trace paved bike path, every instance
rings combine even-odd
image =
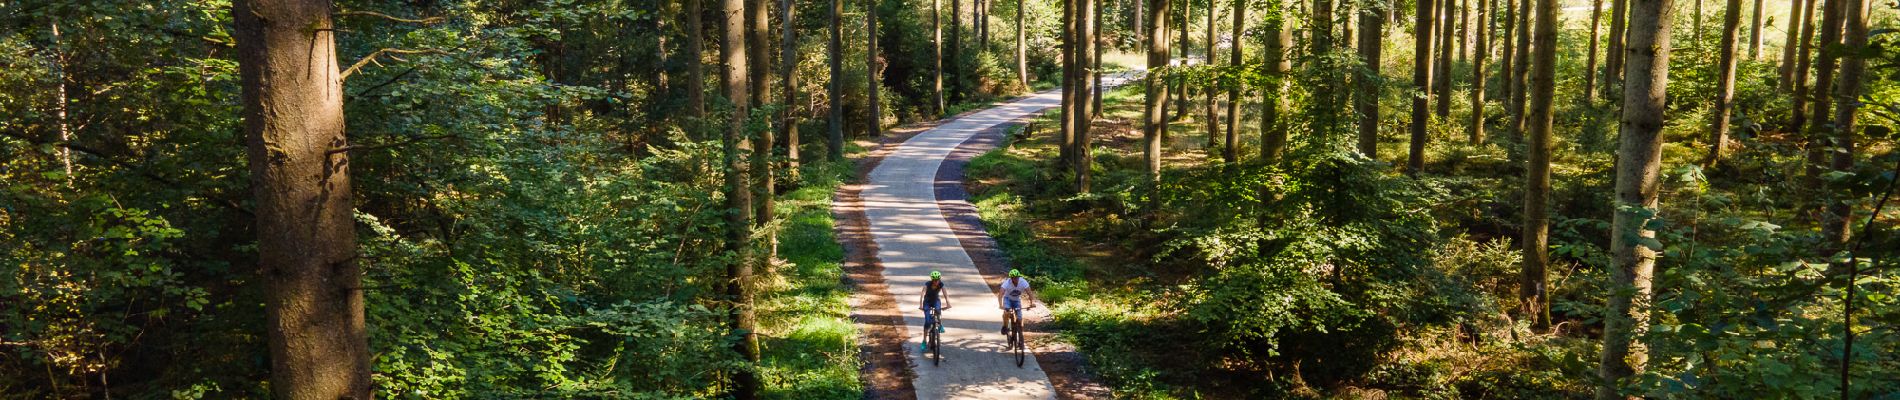
[[[905,317],[907,336],[906,348],[915,376],[913,383],[918,399],[1055,399],[1055,389],[1031,353],[1022,366],[1017,367],[1013,353],[1004,351],[1006,340],[999,332],[1002,322],[994,293],[963,248],[939,206],[935,189],[937,170],[947,156],[961,144],[988,129],[1059,105],[1060,90],[1050,90],[955,119],[912,137],[887,155],[870,174],[861,198],[886,283]],[[931,270],[942,272],[952,308],[942,314],[945,330],[941,335],[943,363],[933,366],[927,352],[917,351],[923,336],[919,293]]]

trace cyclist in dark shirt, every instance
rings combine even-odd
[[[920,310],[924,311],[927,327],[935,316],[933,310],[951,308],[948,299],[948,295],[941,278],[942,274],[938,271],[931,271],[929,280],[925,285],[920,297]],[[939,332],[942,332],[942,327],[938,326]]]

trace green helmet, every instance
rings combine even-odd
[[[1020,271],[1016,269],[1013,269],[1009,271],[1009,276],[1012,277],[1022,277],[1023,275]]]
[[[933,270],[929,275],[932,280],[939,280],[942,276],[941,272]]]

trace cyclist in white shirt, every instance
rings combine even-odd
[[[1034,308],[1035,295],[1029,282],[1019,270],[1013,269],[1009,272],[1009,276],[1001,285],[999,299],[999,308],[1004,310],[1002,332],[1004,336],[1009,336],[1009,329],[1013,324],[1014,311],[1024,308],[1024,295],[1028,300],[1028,308]]]

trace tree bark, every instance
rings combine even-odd
[[[1380,75],[1381,57],[1383,38],[1382,18],[1386,15],[1383,9],[1368,9],[1361,12],[1358,19],[1359,26],[1357,52],[1366,69],[1355,79],[1354,107],[1358,116],[1358,124],[1357,147],[1359,152],[1369,159],[1377,159],[1377,147],[1380,113],[1378,100],[1380,94],[1378,82]]]
[[[1804,188],[1809,198],[1824,198],[1824,183],[1821,176],[1827,168],[1827,152],[1829,144],[1831,102],[1835,84],[1834,80],[1839,53],[1826,50],[1840,43],[1844,4],[1846,0],[1820,0],[1824,6],[1817,45],[1819,58],[1815,63],[1815,87],[1810,91],[1812,99],[1805,134],[1807,141],[1807,166],[1803,179]],[[1832,254],[1834,246],[1821,246],[1816,248],[1818,256],[1826,257]]]
[[[1788,130],[1792,132],[1799,132],[1805,128],[1809,101],[1809,75],[1812,65],[1813,47],[1816,28],[1814,18],[1815,6],[1822,0],[1807,0],[1806,8],[1803,12],[1803,17],[1807,20],[1802,25],[1802,31],[1800,35],[1800,43],[1797,50],[1796,61],[1791,77],[1793,98],[1791,124]]]
[[[1073,152],[1076,134],[1075,114],[1078,110],[1077,105],[1079,86],[1076,68],[1079,64],[1077,60],[1077,36],[1078,28],[1076,18],[1080,0],[1061,0],[1063,7],[1060,47],[1062,82],[1060,112],[1060,141],[1058,155],[1060,163],[1064,169],[1072,169],[1075,164]]]
[[[1723,35],[1720,44],[1717,71],[1716,103],[1712,113],[1713,123],[1708,144],[1710,148],[1702,164],[1711,165],[1721,160],[1723,149],[1726,145],[1730,128],[1730,117],[1733,106],[1734,88],[1736,76],[1736,43],[1739,30],[1741,6],[1741,0],[1727,0],[1724,17]]]
[[[69,103],[67,86],[68,80],[66,73],[68,66],[68,61],[58,23],[54,22],[50,24],[53,42],[52,49],[53,55],[52,70],[56,88],[55,95],[56,104],[54,109],[56,126],[61,143],[68,144],[72,142],[72,133],[68,117]],[[65,175],[64,179],[66,186],[71,187],[74,181],[74,168],[71,149],[61,145],[58,150]]]
[[[1241,101],[1242,85],[1238,82],[1233,82],[1232,86],[1228,88],[1226,114],[1227,119],[1224,151],[1222,156],[1226,162],[1233,163],[1239,161],[1239,127],[1242,121],[1241,108]],[[1245,24],[1246,0],[1234,0],[1233,7],[1231,12],[1233,18],[1231,30],[1233,39],[1230,54],[1229,65],[1238,68],[1244,64],[1242,40]]]
[[[1516,0],[1501,0],[1505,6],[1505,13],[1501,18],[1503,25],[1501,36],[1494,38],[1501,49],[1499,80],[1500,100],[1505,102],[1503,109],[1508,116],[1510,109],[1509,104],[1514,88],[1511,80],[1516,60],[1517,47],[1513,45],[1513,40],[1517,34],[1517,30],[1522,28],[1516,24],[1517,16],[1519,12]]]
[[[1588,52],[1586,66],[1584,70],[1585,86],[1582,94],[1586,104],[1594,104],[1596,100],[1596,88],[1598,64],[1599,29],[1603,3],[1603,0],[1592,0],[1592,9],[1590,23],[1590,35],[1588,43]]]
[[[724,284],[728,300],[732,302],[729,329],[742,339],[734,343],[735,349],[748,363],[757,364],[759,357],[752,292],[748,288],[753,272],[754,263],[751,243],[753,203],[748,168],[742,156],[750,151],[752,157],[762,157],[747,141],[747,121],[752,99],[749,60],[748,38],[750,31],[746,0],[721,0],[722,22],[722,41],[720,53],[724,96],[733,104],[722,140],[726,170],[728,250],[736,255],[727,266],[727,280]],[[731,372],[734,380],[734,397],[741,399],[757,398],[760,388],[760,381],[750,368],[738,368]]]
[[[1623,110],[1620,118],[1618,159],[1614,184],[1617,207],[1613,219],[1611,237],[1612,268],[1599,369],[1600,383],[1595,396],[1601,400],[1625,398],[1618,391],[1623,379],[1635,374],[1648,361],[1644,346],[1633,343],[1646,329],[1654,265],[1660,248],[1655,231],[1648,229],[1649,222],[1657,217],[1663,127],[1670,52],[1670,28],[1673,17],[1673,0],[1629,0],[1632,4],[1623,92]]]
[[[932,42],[933,50],[933,88],[934,106],[932,113],[938,117],[942,117],[946,112],[946,106],[943,91],[943,54],[941,20],[941,0],[931,0],[931,22],[933,30]]]
[[[1102,69],[1101,62],[1103,47],[1101,36],[1101,32],[1103,28],[1103,14],[1100,9],[1100,0],[1091,0],[1096,3],[1091,28],[1089,33],[1092,52],[1090,59],[1090,68],[1089,73],[1093,88],[1091,102],[1091,117],[1100,117],[1102,110],[1102,98],[1104,90],[1101,90],[1102,84]]]
[[[1027,12],[1028,0],[1019,0],[1016,16],[1016,70],[1018,82],[1026,91],[1029,87],[1029,80],[1027,72],[1026,59],[1026,39],[1025,16]]]
[[[1608,44],[1606,50],[1603,78],[1601,89],[1608,95],[1618,94],[1625,67],[1627,29],[1629,13],[1629,0],[1611,0],[1611,11]]]
[[[1479,5],[1477,10],[1479,23],[1487,26],[1482,26],[1477,29],[1472,60],[1472,82],[1471,101],[1472,109],[1470,117],[1470,122],[1467,128],[1469,142],[1474,145],[1482,144],[1485,138],[1485,93],[1486,83],[1485,62],[1490,49],[1488,40],[1490,15],[1495,9],[1487,9],[1485,1],[1479,0]]]
[[[1269,163],[1276,163],[1280,161],[1288,140],[1288,124],[1282,123],[1280,114],[1285,100],[1287,85],[1286,80],[1291,70],[1291,61],[1287,53],[1292,46],[1292,30],[1286,28],[1285,22],[1289,20],[1285,0],[1269,0],[1269,13],[1264,20],[1266,33],[1264,54],[1269,86],[1264,92],[1264,110],[1262,120],[1262,158]]]
[[[1180,65],[1184,67],[1189,65],[1191,60],[1191,49],[1189,31],[1192,19],[1193,1],[1189,0],[1181,2],[1182,8],[1177,40],[1181,59]],[[1185,117],[1188,104],[1190,88],[1183,79],[1175,79],[1176,90],[1174,92],[1177,97],[1173,102],[1174,109],[1169,119],[1171,121],[1177,121]]]
[[[1435,6],[1432,0],[1417,0],[1414,33],[1415,39],[1414,56],[1413,87],[1418,91],[1413,94],[1411,115],[1409,152],[1406,173],[1415,176],[1422,171],[1424,163],[1423,154],[1427,139],[1430,93],[1427,86],[1432,82],[1433,70],[1432,62],[1433,46],[1432,30]]]
[[[949,31],[949,48],[947,55],[950,66],[947,72],[949,82],[948,103],[955,103],[964,98],[962,84],[963,74],[960,56],[962,50],[961,45],[962,0],[950,0],[951,27]]]
[[[798,180],[798,175],[800,163],[798,117],[797,109],[798,101],[798,79],[796,72],[799,61],[795,26],[796,8],[791,0],[780,0],[781,26],[780,66],[781,100],[784,107],[781,112],[779,136],[783,138],[782,150],[785,158],[784,166],[787,182],[795,184]]]
[[[750,72],[748,93],[751,105],[763,106],[769,103],[770,58],[768,54],[770,39],[768,4],[765,0],[746,0],[745,9],[747,63]],[[759,227],[764,227],[775,219],[775,200],[776,174],[774,162],[777,145],[773,127],[768,123],[766,127],[757,131],[757,139],[751,155],[755,207],[753,223]],[[767,263],[776,255],[776,234],[771,230],[765,230],[764,241],[766,252],[754,262]],[[769,122],[769,116],[761,116]]]
[[[1839,106],[1833,115],[1830,168],[1834,172],[1846,173],[1852,170],[1857,152],[1855,140],[1860,95],[1863,89],[1863,77],[1866,62],[1860,51],[1868,46],[1868,28],[1869,12],[1866,0],[1844,1],[1843,10],[1844,35],[1842,44],[1845,49],[1853,50],[1841,63],[1838,81],[1833,94]],[[1830,187],[1825,198],[1829,200],[1822,221],[1823,237],[1835,252],[1844,251],[1851,237],[1852,208],[1841,187]],[[1829,272],[1838,272],[1842,270],[1838,265]]]
[[[1075,176],[1075,189],[1077,193],[1090,193],[1092,157],[1090,153],[1091,139],[1092,106],[1086,101],[1094,89],[1088,80],[1084,70],[1078,68],[1076,72],[1077,78],[1076,86],[1078,90],[1074,105],[1075,113],[1068,115],[1074,118],[1075,132],[1073,157]],[[1092,32],[1097,9],[1096,0],[1072,0],[1078,3],[1076,21],[1075,40],[1080,46],[1075,52],[1076,66],[1081,67],[1091,64],[1097,41],[1087,33]]]
[[[689,117],[696,119],[703,118],[705,109],[705,86],[704,67],[701,61],[703,56],[703,40],[704,30],[703,19],[704,7],[700,0],[685,0],[686,32],[685,48],[681,55],[693,58],[686,62],[688,73],[688,81],[685,89],[688,97],[687,112]]]
[[[1438,40],[1436,48],[1434,72],[1432,85],[1435,117],[1440,120],[1448,120],[1450,112],[1452,100],[1451,92],[1453,48],[1453,23],[1455,19],[1453,5],[1456,0],[1438,0],[1439,9],[1439,19],[1434,26],[1437,30],[1434,39]]]
[[[1530,107],[1528,111],[1528,157],[1524,207],[1525,217],[1523,236],[1524,261],[1519,299],[1534,332],[1547,333],[1550,326],[1549,302],[1547,286],[1549,212],[1551,155],[1552,105],[1554,89],[1557,0],[1537,0],[1536,11],[1529,88]]]
[[[1203,114],[1207,117],[1204,124],[1207,148],[1210,158],[1214,156],[1221,146],[1217,144],[1220,138],[1220,120],[1216,94],[1221,91],[1219,86],[1218,79],[1211,80],[1201,89]],[[1209,0],[1207,9],[1205,30],[1207,67],[1216,69],[1219,60],[1216,48],[1216,21],[1218,1],[1214,0]]]
[[[1516,38],[1516,49],[1514,54],[1513,69],[1510,73],[1510,83],[1512,90],[1509,100],[1507,112],[1510,116],[1510,132],[1513,137],[1521,142],[1525,135],[1525,118],[1529,62],[1529,57],[1532,47],[1530,40],[1533,28],[1531,17],[1533,12],[1531,0],[1520,0],[1517,24],[1519,27]]]
[[[828,120],[827,157],[832,161],[843,161],[844,140],[843,135],[844,116],[843,104],[843,32],[842,28],[843,14],[843,0],[829,0],[830,12],[828,54],[829,73],[828,92]],[[700,0],[688,0],[695,2]]]
[[[1763,19],[1764,0],[1754,0],[1752,9],[1748,47],[1748,59],[1753,60],[1759,59],[1760,51],[1762,43],[1761,30]]]
[[[1792,0],[1790,11],[1790,17],[1787,23],[1787,31],[1782,49],[1782,56],[1778,68],[1778,79],[1777,89],[1784,93],[1792,93],[1795,85],[1797,65],[1806,62],[1800,59],[1806,54],[1806,46],[1809,40],[1806,33],[1811,31],[1811,22],[1812,0]],[[1798,57],[1797,48],[1801,51]],[[1796,100],[1800,101],[1797,95]]]
[[[349,169],[346,137],[341,77],[335,53],[334,8],[329,0],[244,0],[233,5],[244,120],[255,208],[259,275],[265,286],[266,332],[270,356],[272,396],[279,399],[372,399],[371,369],[355,231]]]
[[[881,137],[881,110],[880,89],[881,83],[878,77],[882,67],[878,61],[878,31],[877,26],[878,0],[866,0],[867,42],[866,62],[867,68],[867,111],[868,117],[867,126],[871,137]]]
[[[1168,98],[1168,85],[1162,74],[1169,63],[1170,53],[1169,44],[1166,38],[1167,18],[1171,4],[1170,0],[1146,0],[1148,4],[1146,44],[1148,53],[1147,57],[1148,71],[1144,79],[1146,86],[1143,120],[1144,159],[1146,163],[1147,178],[1151,182],[1158,182],[1162,155],[1162,132],[1166,124],[1166,109]]]

